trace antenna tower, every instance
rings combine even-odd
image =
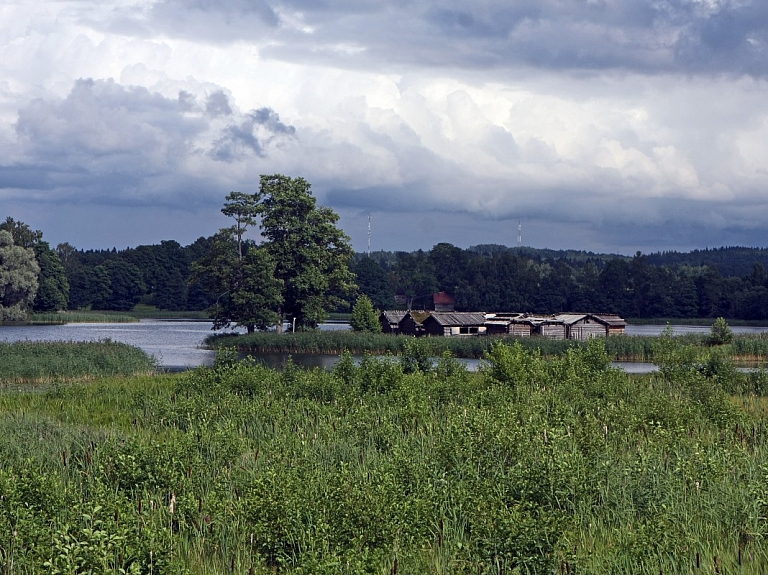
[[[522,247],[522,225],[521,221],[519,221],[518,230],[517,243],[518,247]]]
[[[367,248],[367,255],[370,256],[371,248],[371,215],[369,212],[368,217],[368,230],[367,241],[368,239]]]

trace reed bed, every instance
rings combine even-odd
[[[768,410],[763,399],[748,395],[731,398],[723,391],[724,377],[743,377],[734,371],[708,376],[684,363],[661,374],[632,378],[613,368],[601,340],[550,359],[516,344],[493,347],[480,374],[468,374],[448,353],[433,370],[421,371],[403,355],[397,362],[368,356],[356,364],[347,353],[332,372],[289,367],[280,373],[222,352],[216,365],[180,375],[97,380],[85,385],[57,386],[43,393],[0,393],[0,572],[9,574],[47,572],[206,573],[437,573],[441,574],[560,573],[601,574],[768,573],[768,508],[764,498],[768,465]],[[684,345],[671,342],[668,356],[685,358]]]
[[[405,349],[406,342],[414,340],[411,336],[340,331],[316,331],[278,334],[273,332],[263,332],[251,334],[216,334],[206,337],[205,345],[210,348],[232,347],[244,352],[261,353],[303,353],[338,354],[345,350],[355,354],[369,353],[378,355],[402,353]],[[536,351],[546,357],[562,355],[570,349],[583,349],[588,345],[584,341],[550,339],[541,337],[527,338],[517,338],[497,336],[478,336],[474,337],[430,337],[418,338],[419,344],[433,356],[438,357],[448,350],[456,357],[480,359],[499,341],[511,344],[518,342],[525,350]],[[620,335],[605,338],[605,347],[609,356],[616,361],[653,361],[655,347],[659,338],[655,336],[632,336]],[[706,335],[686,334],[674,337],[682,344],[705,346]],[[768,344],[758,351],[768,358]],[[735,341],[752,338],[752,336],[736,336]]]
[[[140,320],[126,313],[114,312],[74,311],[59,311],[61,312],[41,313],[36,313],[31,315],[27,322],[34,325],[62,324],[73,323],[134,323]]]
[[[517,341],[513,338],[491,337],[434,337],[414,338],[410,336],[368,333],[337,330],[339,331],[316,331],[279,334],[272,332],[259,332],[251,334],[216,334],[206,337],[205,346],[215,349],[226,347],[246,352],[267,353],[302,353],[339,354],[346,350],[355,354],[371,353],[376,355],[397,354],[402,353],[411,342],[417,341],[420,348],[437,357],[449,350],[456,357],[479,359],[483,357],[497,341]],[[518,342],[527,349],[538,350],[544,355],[557,355],[579,343],[538,338],[521,338]]]
[[[32,341],[0,342],[0,380],[3,384],[25,382],[50,382],[121,375],[126,376],[142,373],[152,373],[156,366],[155,361],[142,350],[136,347],[109,340],[96,342],[36,342]]]
[[[761,334],[741,335],[734,337],[733,341],[730,345],[731,351],[733,355],[745,360],[763,360],[768,358],[768,334],[762,333]]]

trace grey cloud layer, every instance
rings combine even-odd
[[[0,165],[0,181],[7,194],[9,190],[53,190],[56,194],[44,198],[50,201],[72,198],[82,202],[89,198],[104,203],[173,204],[182,196],[185,202],[194,202],[196,195],[208,186],[207,195],[216,194],[223,182],[216,169],[200,172],[196,167],[221,160],[230,161],[236,157],[245,158],[250,153],[261,157],[276,139],[292,136],[295,129],[282,123],[275,112],[267,108],[240,113],[230,107],[228,97],[222,92],[214,92],[200,105],[190,93],[181,92],[177,99],[168,98],[142,87],[121,85],[111,81],[77,80],[70,93],[63,99],[36,100],[20,110],[15,127],[17,138],[17,155],[22,156],[14,165]]]
[[[221,2],[203,1],[159,0],[140,18],[123,15],[120,20],[139,22],[148,32],[159,31],[193,39],[204,38],[217,42],[243,41],[270,45],[262,49],[264,54],[289,60],[318,60],[348,66],[403,65],[505,69],[521,65],[557,69],[598,70],[612,69],[633,70],[646,73],[673,72],[747,74],[764,77],[768,71],[768,4],[759,1],[711,0],[523,0],[515,2],[488,0],[469,3],[457,0],[427,1],[318,2],[301,0],[267,1],[226,0]]]
[[[0,47],[17,57],[0,62],[0,199],[5,205],[70,206],[156,210],[178,208],[216,214],[222,198],[230,190],[252,191],[260,173],[278,172],[308,177],[319,197],[354,222],[369,211],[409,224],[388,240],[399,249],[426,247],[424,237],[465,245],[494,240],[514,242],[505,232],[520,219],[539,225],[541,245],[556,247],[590,239],[590,250],[616,246],[672,248],[713,245],[765,237],[768,141],[768,5],[746,0],[541,0],[419,1],[201,0],[115,1],[106,5],[70,0],[43,1],[40,10],[25,21],[30,34],[0,24]],[[532,223],[526,237],[536,238]]]

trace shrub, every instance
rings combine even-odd
[[[733,340],[733,332],[723,317],[718,317],[712,325],[708,342],[711,345],[721,345],[730,344]]]

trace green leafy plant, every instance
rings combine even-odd
[[[710,345],[723,345],[730,344],[733,340],[734,335],[733,332],[723,317],[718,317],[712,325],[708,341]]]

